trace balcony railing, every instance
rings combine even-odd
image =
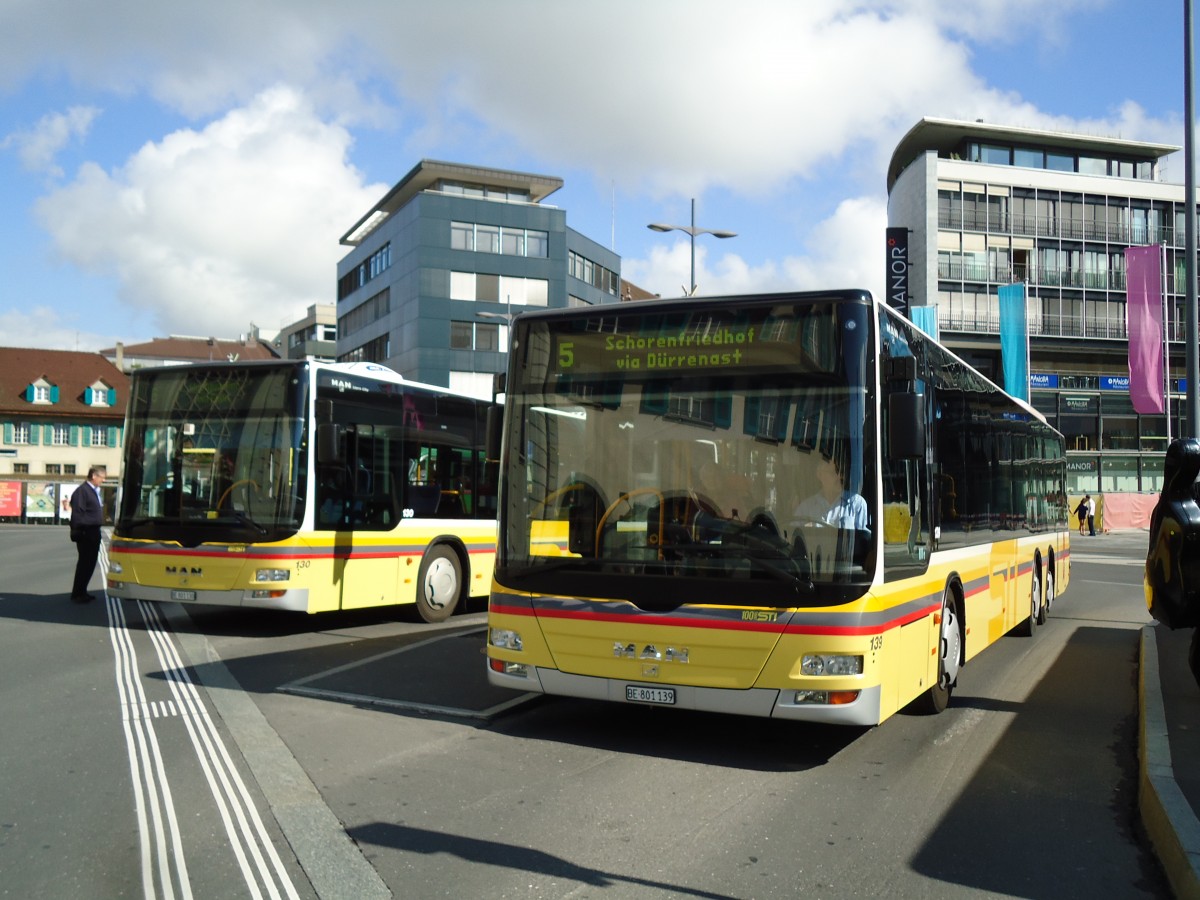
[[[1051,287],[1072,287],[1084,289],[1125,291],[1126,285],[1125,273],[1116,271],[1096,272],[1024,265],[1010,265],[980,264],[951,260],[938,259],[938,279],[943,280],[997,284],[1008,284],[1020,282]],[[1169,284],[1167,292],[1172,292]]]
[[[1000,234],[1108,242],[1127,246],[1165,243],[1172,247],[1183,247],[1185,235],[1172,227],[1141,223],[1100,223],[1054,216],[1049,217],[1016,215],[988,210],[940,210],[939,215],[939,228]]]
[[[1074,316],[1047,315],[1032,310],[1027,319],[1030,336],[1069,337],[1120,340],[1127,340],[1128,334],[1124,319],[1108,319],[1091,316],[1084,319]],[[945,310],[939,309],[939,330],[945,332],[957,332],[998,334],[1000,330],[999,314],[993,311],[970,312]]]

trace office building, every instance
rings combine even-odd
[[[557,177],[422,160],[340,239],[350,249],[337,268],[337,356],[340,361],[372,361],[385,364],[411,380],[449,387],[483,397],[491,395],[493,374],[505,369],[510,319],[528,306],[551,307],[618,302],[621,297],[619,256],[567,226],[565,211],[542,202],[564,183]]]
[[[274,349],[281,356],[288,359],[310,359],[333,361],[336,356],[336,306],[332,303],[310,305],[304,317],[283,326],[274,342]]]
[[[887,172],[888,225],[909,229],[910,303],[935,306],[940,340],[998,384],[1005,385],[1000,349],[998,288],[1023,282],[1028,300],[1030,402],[1068,438],[1068,490],[1071,494],[1158,491],[1167,439],[1182,433],[1185,389],[1184,224],[1187,206],[1183,186],[1165,180],[1164,158],[1181,148],[1168,145],[972,122],[924,118],[897,144]],[[1157,244],[1163,246],[1166,333],[1169,338],[1168,416],[1136,414],[1130,398],[1126,312],[1125,248]]]

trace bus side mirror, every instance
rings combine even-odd
[[[343,462],[341,450],[341,429],[338,425],[331,422],[318,422],[317,427],[317,463],[322,464],[335,464]]]
[[[501,453],[503,421],[503,408],[498,406],[490,406],[486,412],[486,420],[485,449],[486,459],[490,461],[498,461]]]
[[[923,395],[910,391],[889,394],[888,417],[888,456],[893,459],[923,459],[926,452],[926,428]]]

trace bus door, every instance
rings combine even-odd
[[[396,472],[401,460],[400,429],[385,425],[370,425],[358,423],[347,429],[344,459],[341,522],[336,540],[341,571],[341,608],[349,609],[395,602],[400,599],[401,554],[403,550],[395,531],[401,512]]]

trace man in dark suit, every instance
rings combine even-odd
[[[76,543],[78,558],[71,596],[72,601],[81,603],[96,599],[87,592],[87,587],[97,562],[101,541],[101,527],[105,521],[100,487],[105,479],[105,472],[96,466],[89,469],[87,480],[74,491],[70,499],[71,510],[70,525],[72,540]]]

